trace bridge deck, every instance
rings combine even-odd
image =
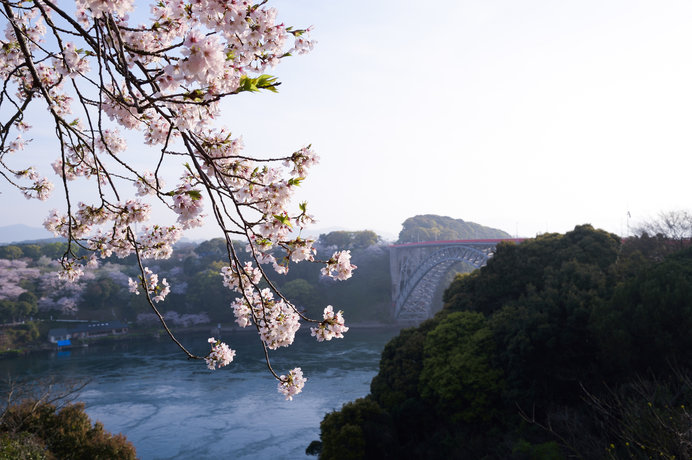
[[[474,245],[475,244],[483,245],[481,244],[496,244],[505,241],[520,243],[524,242],[527,238],[506,238],[502,239],[478,239],[456,240],[443,240],[429,241],[410,243],[395,244],[388,246],[393,248],[402,247],[428,246],[441,245],[466,244]]]

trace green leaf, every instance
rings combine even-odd
[[[192,199],[194,201],[200,200],[202,198],[201,193],[197,190],[191,190],[186,192]]]
[[[197,102],[201,102],[203,100],[204,92],[200,89],[196,89],[196,90],[183,94],[183,98]]]
[[[276,86],[278,86],[278,78],[269,75],[263,74],[256,78],[252,78],[245,75],[241,76],[238,91],[241,92],[245,91],[252,92],[257,92],[263,89],[268,90],[273,92],[277,92]]]
[[[290,218],[288,216],[284,215],[273,215],[274,218],[282,224],[288,226],[288,227],[292,227],[290,222]]]

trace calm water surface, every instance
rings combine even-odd
[[[166,339],[101,345],[59,353],[53,352],[35,353],[26,358],[0,361],[0,377],[23,377],[33,379],[49,376],[91,380],[78,399],[86,403],[91,418],[102,422],[106,429],[114,433],[122,432],[134,444],[141,459],[285,459],[306,458],[305,449],[312,440],[319,438],[319,424],[325,413],[340,408],[343,403],[367,395],[372,378],[378,370],[380,354],[386,342],[398,333],[396,329],[352,329],[342,339],[318,344],[306,331],[300,331],[293,347],[272,353],[272,363],[278,375],[300,366],[308,380],[304,391],[288,402],[278,393],[276,380],[267,372],[257,337],[250,331],[225,334],[223,338],[237,353],[234,362],[224,369],[209,371],[201,361],[188,361],[175,345]],[[182,342],[195,353],[202,355],[208,350],[207,335],[185,335]]]

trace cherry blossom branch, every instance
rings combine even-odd
[[[170,337],[190,359],[199,359],[176,339],[157,307],[171,288],[144,264],[143,259],[167,258],[184,231],[204,224],[204,207],[209,205],[217,226],[226,241],[227,265],[222,271],[224,285],[239,295],[232,304],[236,322],[243,327],[252,324],[259,335],[268,369],[279,382],[278,390],[289,399],[301,390],[306,380],[299,367],[279,376],[270,365],[269,350],[290,345],[302,321],[317,324],[310,329],[318,341],[341,337],[346,330],[342,314],[328,305],[321,320],[310,319],[286,298],[269,278],[266,267],[270,264],[279,275],[287,272],[290,263],[306,261],[324,264],[323,275],[341,280],[349,277],[353,268],[348,251],[334,253],[327,261],[318,260],[312,239],[302,237],[302,229],[313,221],[304,202],[295,213],[290,210],[291,197],[318,159],[309,146],[287,155],[259,158],[243,153],[243,142],[213,123],[220,115],[220,101],[242,92],[276,91],[281,82],[264,72],[289,56],[310,51],[309,29],[292,29],[276,21],[276,11],[264,0],[256,4],[221,0],[202,0],[187,5],[165,0],[152,4],[150,22],[136,27],[128,22],[128,14],[134,7],[133,1],[77,0],[74,15],[49,0],[25,4],[1,0],[8,27],[5,40],[0,40],[0,78],[4,79],[0,102],[12,105],[0,132],[0,174],[28,197],[45,199],[53,186],[33,168],[12,168],[8,158],[26,144],[20,133],[30,128],[23,120],[28,108],[43,100],[52,118],[59,157],[51,166],[62,182],[67,212],[50,211],[44,227],[69,241],[62,259],[63,278],[72,281],[82,276],[84,266],[112,256],[136,258],[141,281],[129,281],[132,292],[144,291],[148,303]],[[127,141],[121,130],[142,132],[145,144],[157,153],[152,156],[153,172],[134,165],[127,157]],[[230,364],[236,353],[225,344],[210,337],[210,353],[203,358],[210,369]],[[147,225],[154,200],[178,215],[175,225]],[[73,202],[72,180],[96,180],[91,203]],[[176,161],[186,158],[173,185],[164,189],[170,160]],[[231,237],[244,237],[250,261],[244,263]],[[88,263],[76,254],[76,246],[92,252]],[[146,225],[137,235],[131,228],[140,223]]]

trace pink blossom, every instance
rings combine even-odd
[[[230,349],[228,345],[212,337],[207,340],[211,344],[211,351],[205,358],[208,369],[213,370],[217,367],[223,367],[231,363],[236,354],[235,350]]]
[[[157,303],[164,300],[170,291],[170,286],[165,278],[162,279],[160,285],[158,275],[152,272],[148,267],[144,267],[144,278],[140,277],[140,283],[128,278],[128,283],[129,291],[139,296],[139,290],[140,286],[146,286],[146,289],[151,296],[152,301]]]
[[[331,304],[324,309],[323,320],[317,327],[311,327],[311,335],[316,337],[317,341],[321,342],[325,340],[329,341],[333,338],[343,338],[343,333],[350,329],[344,325],[343,313],[341,310],[334,314]]]
[[[278,388],[279,393],[284,394],[287,400],[292,400],[293,396],[301,392],[307,380],[303,375],[301,368],[297,367],[290,371],[288,375],[281,375],[279,379]]]
[[[293,306],[282,299],[275,300],[272,292],[268,289],[263,289],[260,293],[253,289],[248,289],[243,297],[236,298],[232,305],[233,310],[236,317],[236,322],[242,327],[246,327],[254,322],[257,326],[262,340],[269,349],[276,349],[280,347],[287,347],[293,343],[295,334],[300,327],[300,318]]]
[[[324,268],[321,269],[322,275],[330,277],[337,280],[345,280],[351,277],[352,273],[357,267],[350,263],[350,250],[344,251],[336,251],[333,255],[327,262]]]

